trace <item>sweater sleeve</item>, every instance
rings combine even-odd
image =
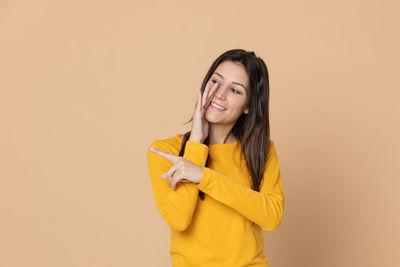
[[[161,156],[149,150],[149,148],[154,147],[165,152],[174,154],[170,151],[158,141],[155,140],[148,149],[147,154],[148,165],[153,191],[157,208],[162,216],[171,228],[177,231],[183,231],[189,226],[197,203],[199,189],[194,182],[178,182],[174,190],[172,190],[168,179],[162,179],[161,175],[167,171],[173,164],[173,163]],[[208,156],[208,146],[204,144],[191,141],[187,141],[184,152],[183,157],[188,160],[200,166],[204,167]]]
[[[285,202],[283,189],[279,165],[279,161],[273,141],[271,141],[270,150],[268,157],[266,166],[264,170],[263,181],[259,192],[252,189],[214,170],[207,167],[203,167],[203,175],[201,181],[196,186],[205,193],[235,210],[251,221],[257,224],[266,230],[271,231],[276,230],[280,224],[283,215]]]

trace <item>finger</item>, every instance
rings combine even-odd
[[[196,107],[196,112],[200,112],[201,110],[202,103],[201,98],[202,100],[202,94],[201,90],[199,90],[198,95],[198,97]]]
[[[202,95],[202,103],[201,101],[202,106],[201,104],[202,109],[206,106],[204,105],[206,102],[208,91],[216,84],[212,84],[214,83],[210,80],[208,84],[206,86]]]
[[[161,178],[165,179],[169,181],[169,182],[171,186],[172,182],[173,177],[169,176],[165,173],[161,175]]]
[[[214,87],[213,85],[213,87],[210,91],[208,97],[207,95],[206,107],[208,107],[208,106],[211,102],[211,101],[213,98],[217,90],[220,86],[220,85],[217,81]]]
[[[172,177],[170,181],[172,191],[173,190],[175,190],[176,186],[177,183],[179,179],[177,175],[173,176],[175,177]]]
[[[205,98],[202,99],[204,99],[203,104],[204,109],[206,109],[210,103],[212,98],[214,95],[214,94],[219,86],[219,83],[217,82],[214,84],[213,85],[209,91],[207,91],[207,94]]]
[[[150,151],[151,151],[161,156],[174,163],[176,163],[179,158],[179,156],[174,155],[160,150],[153,147],[150,147]]]
[[[178,182],[182,179],[184,179],[182,174],[184,173],[178,169],[177,169],[174,174],[170,179],[171,188],[174,190],[175,189]]]
[[[177,168],[178,168],[177,164],[176,164],[172,166],[167,170],[168,171],[164,173],[160,176],[165,179],[167,178],[169,179],[173,177],[175,172],[176,172]]]

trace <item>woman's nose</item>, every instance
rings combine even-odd
[[[227,90],[226,86],[224,86],[220,84],[216,90],[217,90],[215,94],[216,97],[222,99],[226,98],[225,97],[225,95]]]

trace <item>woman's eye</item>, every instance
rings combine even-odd
[[[241,94],[240,91],[233,89],[235,88],[230,88],[237,94]],[[219,82],[215,80],[211,80],[213,84],[214,83],[215,85],[215,83],[219,83]]]
[[[236,92],[238,93],[236,94],[241,94],[241,93],[233,88],[231,89]]]

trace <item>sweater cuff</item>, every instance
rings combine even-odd
[[[211,174],[212,176],[211,169],[207,167],[205,167],[203,165],[203,174],[202,178],[200,182],[196,184],[196,187],[201,190],[204,191],[204,189],[209,185],[211,178],[212,180]]]
[[[205,144],[192,141],[187,141],[185,146],[185,150],[183,156],[186,159],[196,164],[201,166],[205,166],[208,155],[209,149],[209,147]]]

